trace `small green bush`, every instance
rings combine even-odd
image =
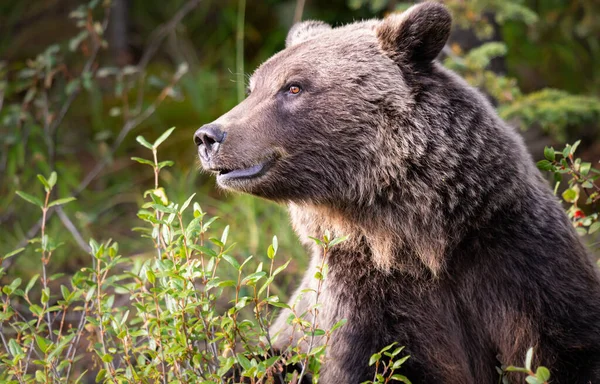
[[[2,309],[0,316],[3,349],[0,354],[0,381],[11,383],[43,382],[47,383],[78,382],[90,371],[96,371],[96,381],[110,383],[135,382],[222,382],[222,377],[236,365],[241,376],[253,383],[282,374],[283,362],[301,367],[295,374],[299,382],[307,374],[318,380],[319,368],[325,358],[327,342],[334,331],[345,323],[342,318],[332,329],[319,329],[315,321],[306,320],[308,313],[313,320],[319,309],[318,298],[323,281],[327,278],[327,267],[324,261],[329,249],[345,239],[324,237],[315,241],[323,248],[323,262],[315,272],[315,279],[319,280],[315,304],[302,314],[270,293],[275,277],[289,264],[275,265],[278,245],[276,236],[266,252],[271,264],[259,263],[256,269],[247,269],[252,256],[240,261],[229,254],[235,244],[229,244],[229,226],[218,236],[211,231],[211,225],[217,218],[207,216],[192,196],[180,204],[171,201],[159,183],[159,172],[174,162],[158,160],[158,147],[174,131],[170,128],[152,144],[140,136],[136,137],[139,143],[152,151],[152,160],[134,157],[137,162],[152,167],[155,185],[144,193],[146,201],[137,214],[145,225],[133,229],[153,243],[156,253],[154,258],[122,258],[117,243],[89,241],[91,266],[83,268],[68,279],[60,275],[46,276],[46,268],[55,249],[60,246],[45,232],[46,214],[51,207],[70,202],[71,198],[48,201],[58,180],[56,172],[48,178],[38,176],[46,191],[44,199],[20,191],[18,195],[42,210],[41,237],[30,240],[41,260],[41,275],[35,275],[25,286],[19,277],[2,287]],[[289,308],[293,313],[287,321],[305,334],[297,346],[284,351],[274,351],[269,327],[275,314],[274,308]],[[316,346],[315,337],[325,337],[325,345]],[[278,379],[291,381],[293,373],[287,376]],[[24,248],[3,257],[13,257]],[[31,293],[37,290],[42,293],[34,297]]]

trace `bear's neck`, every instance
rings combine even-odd
[[[355,209],[347,211],[323,206],[290,203],[288,206],[294,228],[302,242],[313,249],[315,257],[321,257],[322,249],[311,238],[321,238],[328,231],[332,238],[344,236],[348,236],[347,241],[335,246],[337,257],[355,261],[359,254],[363,263],[369,263],[372,268],[387,273],[398,271],[420,276],[435,276],[444,269],[447,251],[450,246],[447,234],[441,223],[434,223],[430,219],[416,215],[403,216],[392,206],[371,207],[367,214],[360,214],[361,210]],[[427,231],[418,231],[418,228],[427,228]],[[362,260],[366,252],[368,260]]]

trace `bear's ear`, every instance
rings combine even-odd
[[[293,25],[288,34],[286,40],[286,48],[293,46],[316,36],[326,31],[331,30],[331,26],[323,22],[319,21],[305,21],[297,24]]]
[[[413,62],[425,64],[434,60],[443,48],[450,34],[452,18],[446,7],[441,4],[433,2],[425,2],[411,7],[401,14],[394,14],[384,19],[378,27],[376,31],[378,39],[383,50],[391,56],[394,60],[404,62]]]

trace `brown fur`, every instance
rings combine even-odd
[[[218,173],[217,181],[224,188],[244,192],[287,204],[297,233],[313,254],[311,264],[292,302],[307,288],[315,288],[314,271],[322,252],[308,237],[321,237],[326,230],[336,235],[349,235],[349,240],[332,249],[328,256],[329,275],[322,290],[318,327],[327,328],[343,317],[349,321],[333,336],[321,377],[321,383],[357,383],[373,377],[368,357],[393,341],[405,345],[411,356],[403,370],[413,383],[497,383],[496,366],[522,363],[527,349],[535,346],[536,361],[550,368],[554,383],[600,382],[600,285],[597,273],[566,215],[534,165],[518,134],[503,122],[480,93],[434,61],[450,32],[450,15],[442,5],[423,2],[400,15],[333,28],[318,22],[300,23],[289,32],[286,49],[269,59],[252,75],[249,98],[195,135],[204,168]],[[284,310],[272,328],[279,349],[299,339],[285,321],[288,314]],[[314,295],[306,292],[296,304],[299,312],[314,302]],[[290,86],[300,86],[301,92],[292,94]],[[522,382],[522,377],[512,375],[510,382]]]

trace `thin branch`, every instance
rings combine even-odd
[[[88,254],[91,250],[88,244],[86,244],[82,236],[69,218],[64,212],[63,207],[57,207],[56,212],[63,224],[69,231],[72,235],[78,245]]]
[[[190,0],[180,8],[168,22],[159,26],[151,33],[148,44],[137,65],[138,75],[139,91],[137,97],[136,110],[140,111],[143,101],[143,95],[144,71],[146,67],[166,37],[173,31],[186,15],[198,6],[201,0]]]

